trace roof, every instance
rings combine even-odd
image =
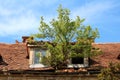
[[[96,64],[93,65],[97,65],[97,64],[99,65],[97,66],[108,67],[109,63],[112,63],[110,62],[115,63],[120,63],[120,57],[119,59],[120,53],[120,43],[102,43],[98,44],[93,44],[94,47],[99,48],[101,49],[102,53],[101,55],[97,56],[92,58]]]
[[[7,64],[1,64],[0,66],[0,70],[6,68],[4,69],[13,70],[24,69],[28,69],[29,67],[28,68],[29,63],[27,57],[26,59],[27,55],[27,51],[26,46],[24,43],[14,44],[8,44],[0,43],[0,54],[4,62],[2,62]]]
[[[0,59],[0,70],[6,69],[9,70],[30,70],[29,65],[29,59],[26,57],[28,56],[27,51],[27,47],[25,43],[9,44],[0,43],[0,55],[2,59]],[[93,44],[94,47],[97,47],[101,49],[103,53],[103,54],[100,55],[96,57],[92,58],[93,62],[92,66],[100,66],[105,67],[109,65],[109,62],[115,62],[113,63],[119,62],[120,64],[120,59],[118,57],[120,54],[120,43],[109,43],[105,44]]]

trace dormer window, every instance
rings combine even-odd
[[[69,65],[68,63],[68,68],[74,68],[74,66],[76,66],[80,68],[81,67],[88,67],[89,65],[89,63],[88,58],[78,57],[73,57],[75,58],[71,58],[70,63]]]
[[[46,54],[46,50],[38,48],[30,48],[30,52],[29,50],[30,54],[29,52],[30,56],[29,54],[30,58],[29,62],[30,64],[30,68],[35,68],[46,67],[46,65],[42,64],[42,56],[43,58]]]

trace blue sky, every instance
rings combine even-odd
[[[68,8],[71,12],[71,18],[76,18],[74,17],[79,16],[86,19],[84,23],[86,25],[90,25],[94,28],[97,27],[100,33],[100,38],[95,41],[98,42],[120,42],[120,36],[119,38],[120,32],[120,0],[0,0],[0,42],[10,43],[14,43],[15,41],[16,40],[21,41],[21,37],[24,36],[28,36],[32,34],[33,33],[37,33],[40,21],[40,17],[43,16],[44,16],[46,22],[49,22],[52,18],[56,18],[57,16],[57,11],[56,11],[59,5],[62,4],[63,8]]]

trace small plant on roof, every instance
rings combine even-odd
[[[43,61],[49,60],[48,61],[50,65],[56,69],[63,66],[67,66],[66,65],[68,62],[68,58],[69,60],[72,56],[70,55],[78,55],[83,54],[83,57],[87,57],[92,55],[91,53],[92,47],[91,45],[98,36],[99,38],[99,34],[97,29],[94,30],[90,27],[92,26],[85,26],[82,24],[84,21],[84,19],[80,19],[80,18],[78,15],[75,20],[71,19],[70,18],[70,10],[62,8],[62,6],[60,5],[57,11],[58,12],[58,16],[57,19],[52,19],[52,21],[50,21],[50,25],[44,22],[44,18],[42,16],[41,18],[39,30],[39,33],[35,34],[34,35],[35,38],[37,38],[49,40],[50,43],[46,42],[46,44],[47,48],[50,53],[49,59],[45,58],[47,59]],[[75,42],[75,44],[74,45],[71,43]]]

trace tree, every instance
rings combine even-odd
[[[119,75],[115,74],[120,70],[120,64],[118,63],[112,63],[112,62],[108,64],[110,65],[106,68],[104,68],[100,71],[102,72],[98,75],[98,79],[101,80],[120,80],[120,79]]]
[[[58,16],[57,19],[52,19],[52,21],[50,21],[50,24],[48,24],[44,22],[44,18],[42,16],[41,18],[39,30],[39,33],[35,34],[34,35],[35,38],[43,38],[47,40],[49,40],[50,41],[46,43],[47,48],[50,53],[50,56],[47,56],[46,59],[43,60],[50,63],[48,64],[52,66],[52,67],[57,68],[59,67],[67,64],[69,59],[73,56],[77,56],[79,55],[85,57],[90,57],[92,50],[92,46],[90,45],[94,42],[95,38],[99,37],[99,34],[97,29],[93,30],[90,26],[85,26],[82,24],[84,20],[85,19],[80,19],[80,18],[78,15],[75,20],[71,19],[70,18],[70,11],[67,9],[62,8],[62,6],[60,5],[57,11],[58,12]]]

